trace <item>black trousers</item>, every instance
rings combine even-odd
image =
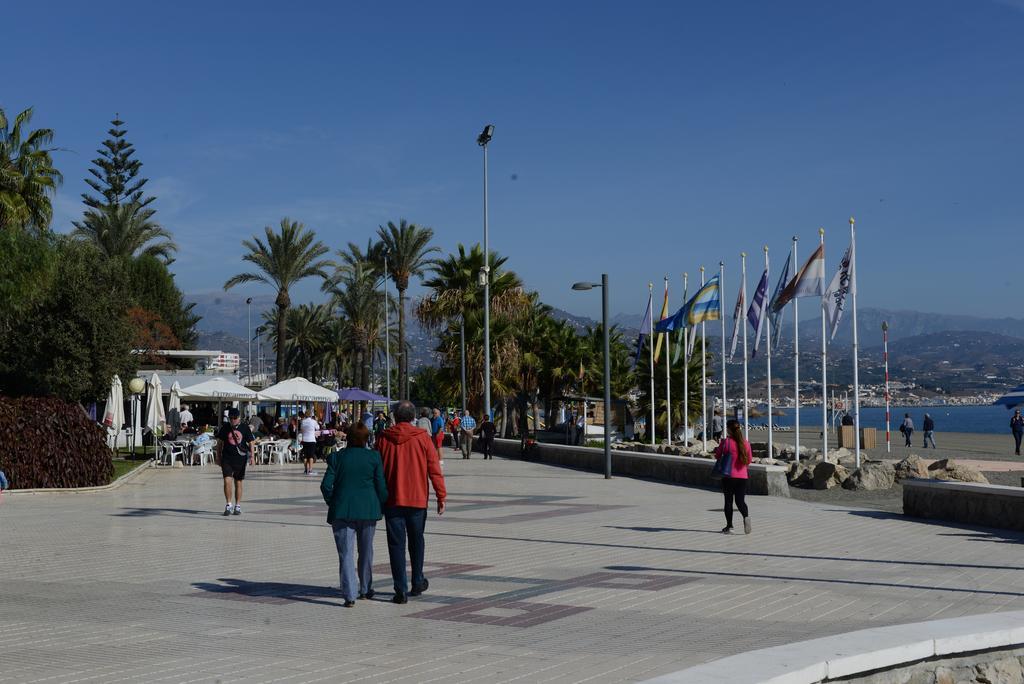
[[[743,478],[738,478],[724,477],[722,480],[722,487],[724,495],[724,508],[727,525],[730,529],[733,525],[733,504],[735,499],[735,505],[745,519],[749,514],[748,508],[745,502],[745,496],[747,485],[747,479]]]
[[[1024,432],[1018,431],[1013,431],[1013,435],[1015,440],[1016,450],[1016,454],[1019,455],[1022,441],[1022,438],[1024,438]]]

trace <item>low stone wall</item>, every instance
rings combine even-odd
[[[612,475],[640,477],[678,484],[716,488],[720,485],[710,477],[714,461],[710,459],[612,450]],[[532,450],[529,460],[546,464],[571,467],[596,472],[605,472],[605,458],[603,449],[587,447],[540,443]],[[748,493],[755,494],[789,497],[789,486],[787,482],[785,467],[759,464],[750,464],[749,469]],[[510,440],[496,439],[494,452],[499,455],[516,458],[520,455],[520,440]]]
[[[646,684],[819,684],[827,682],[847,682],[861,684],[904,684],[910,682],[989,682],[993,684],[1009,684],[1024,681],[1024,610],[876,628],[749,652],[725,658],[649,680]]]
[[[1017,530],[1024,530],[1024,488],[985,484],[916,479],[903,480],[903,507],[905,515],[967,524]]]

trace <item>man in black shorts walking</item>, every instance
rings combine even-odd
[[[226,504],[223,516],[241,514],[240,502],[242,497],[243,481],[250,454],[250,444],[255,440],[248,425],[241,423],[239,409],[231,408],[228,412],[228,422],[224,423],[217,435],[217,462],[221,465],[224,482],[224,492]],[[234,504],[232,504],[232,495],[234,495]]]

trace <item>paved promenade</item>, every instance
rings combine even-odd
[[[338,594],[336,556],[316,478],[305,478],[298,466],[250,468],[243,517],[222,518],[221,481],[215,467],[151,470],[116,490],[91,494],[4,496],[0,508],[0,682],[446,682],[600,682],[644,679],[730,654],[868,627],[1024,608],[1024,534],[914,522],[897,515],[782,499],[751,498],[754,535],[723,536],[720,495],[713,492],[623,478],[606,481],[592,474],[503,459],[462,461],[449,455],[445,463],[451,504],[443,519],[431,514],[427,524],[428,593],[400,607],[392,604],[383,524],[378,525],[376,599],[345,610]]]

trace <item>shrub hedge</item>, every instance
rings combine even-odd
[[[15,398],[0,396],[0,469],[4,470],[13,489],[76,487],[105,485],[111,481],[114,471],[111,450],[107,447],[105,430],[90,419],[78,403],[69,403],[55,397],[27,397]]]

